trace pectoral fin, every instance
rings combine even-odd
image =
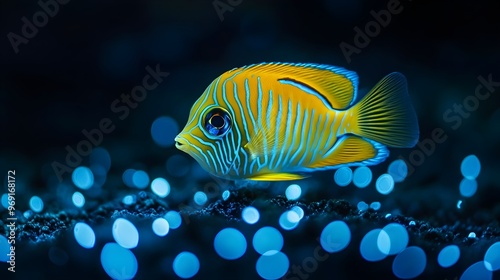
[[[251,137],[249,142],[243,146],[245,148],[252,159],[275,153],[274,147],[282,147],[285,141],[286,136],[284,132],[279,134],[277,139],[275,129],[279,128],[272,129],[265,127],[259,128],[257,132]],[[271,115],[271,119],[275,119],[277,114],[273,112]]]
[[[346,135],[348,136],[341,137],[329,151],[325,153],[324,157],[307,167],[314,168],[323,168],[331,166],[336,166],[345,164],[350,165],[371,165],[379,163],[387,158],[389,153],[386,147],[376,142],[352,135]]]
[[[266,174],[262,174],[258,175],[248,178],[249,180],[258,181],[281,181],[298,180],[306,178],[305,176],[300,175],[292,173],[268,173]]]

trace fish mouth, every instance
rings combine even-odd
[[[188,145],[187,144],[187,140],[179,136],[176,136],[174,140],[175,142],[175,147],[178,149],[182,151],[185,151]]]

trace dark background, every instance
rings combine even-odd
[[[52,162],[64,160],[66,145],[74,146],[84,138],[81,131],[97,128],[102,118],[109,117],[117,127],[112,133],[105,135],[101,145],[111,152],[114,189],[127,189],[118,183],[122,172],[127,168],[138,165],[146,169],[163,167],[168,156],[181,153],[173,147],[161,148],[154,144],[150,134],[151,123],[159,116],[172,116],[181,128],[186,122],[190,107],[211,81],[226,70],[258,62],[309,62],[331,64],[358,72],[361,91],[367,91],[386,74],[397,70],[407,76],[410,95],[419,119],[421,139],[429,138],[434,128],[442,128],[448,137],[447,141],[436,145],[435,149],[405,182],[402,188],[389,197],[382,197],[373,191],[336,189],[320,190],[308,197],[312,200],[331,197],[344,198],[355,204],[360,199],[381,201],[387,211],[398,208],[403,214],[451,225],[458,219],[474,224],[478,213],[490,213],[489,219],[499,219],[499,196],[500,86],[455,130],[442,114],[474,93],[480,75],[500,82],[500,35],[499,4],[494,1],[401,1],[402,12],[391,17],[390,23],[348,62],[339,47],[342,41],[354,46],[355,26],[363,29],[373,18],[370,12],[386,9],[388,1],[242,1],[220,19],[211,1],[83,1],[71,0],[60,8],[27,44],[20,44],[17,55],[7,37],[10,32],[22,35],[22,16],[32,21],[33,14],[42,8],[34,1],[2,1],[0,33],[1,76],[0,99],[0,171],[18,170],[18,206],[27,209],[29,197],[36,194],[46,198],[51,211],[64,210],[51,196],[54,192]],[[154,68],[157,64],[170,75],[121,121],[110,109],[110,104],[124,93],[129,94],[133,87],[141,84],[148,65]],[[442,214],[454,209],[459,196],[460,161],[469,154],[476,154],[481,161],[482,168],[477,195],[465,201],[463,211],[452,215]],[[333,184],[331,171],[316,174],[319,184]],[[390,160],[402,156],[407,159],[413,149],[392,149]],[[390,161],[373,168],[374,175],[383,173]],[[102,200],[117,198],[116,192],[106,192]]]

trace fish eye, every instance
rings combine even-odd
[[[224,136],[231,128],[231,118],[228,112],[221,108],[214,108],[208,112],[205,116],[204,122],[204,128],[210,135],[220,137]]]

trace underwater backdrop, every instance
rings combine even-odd
[[[494,1],[432,1],[404,0],[368,1],[323,1],[179,0],[117,1],[35,0],[31,1],[1,1],[0,166],[0,279],[370,279],[500,279],[500,35],[499,4]],[[262,62],[317,63],[346,68],[359,76],[359,99],[387,74],[400,71],[407,78],[409,95],[417,116],[420,130],[419,142],[412,148],[389,148],[390,156],[379,165],[314,172],[304,180],[268,182],[232,181],[210,176],[192,157],[176,149],[174,139],[187,122],[191,106],[213,80],[229,69]]]

